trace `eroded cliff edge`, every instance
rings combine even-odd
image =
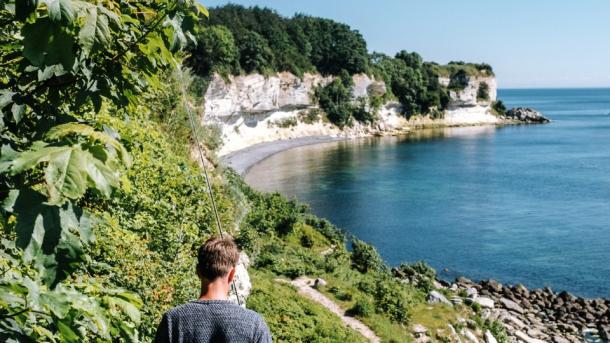
[[[222,134],[223,145],[218,154],[222,156],[260,143],[306,137],[323,136],[348,138],[404,132],[419,126],[455,126],[505,123],[511,120],[494,115],[491,105],[497,98],[497,82],[494,76],[469,76],[467,85],[462,89],[449,91],[450,100],[446,110],[439,116],[412,116],[408,119],[402,114],[400,104],[394,100],[383,103],[377,114],[377,119],[372,125],[355,122],[353,126],[341,129],[320,116],[312,115],[318,111],[318,105],[313,98],[316,86],[329,84],[334,79],[317,74],[306,74],[301,78],[286,72],[268,76],[254,74],[243,76],[230,76],[225,79],[217,74],[213,76],[205,95],[205,108],[202,120],[205,125],[216,125]],[[387,91],[384,83],[364,74],[357,74],[352,77],[354,82],[352,93],[353,99],[384,95]],[[482,85],[487,88],[487,98],[481,99],[479,90]],[[441,77],[438,81],[445,87],[449,85],[450,79]]]

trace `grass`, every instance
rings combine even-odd
[[[463,306],[454,308],[446,305],[438,304],[434,305],[428,304],[421,304],[412,309],[412,324],[421,324],[429,330],[430,334],[437,333],[442,333],[442,336],[449,336],[451,332],[448,326],[449,323],[454,323],[458,321],[458,318],[468,318],[470,314],[469,310]]]
[[[480,70],[475,67],[474,64],[465,64],[461,65],[453,64],[449,64],[447,65],[433,65],[433,68],[438,75],[445,77],[449,77],[453,74],[459,70],[464,70],[468,76],[476,76],[481,77],[490,76],[494,76],[493,72],[489,72],[484,70]]]
[[[360,334],[344,326],[339,318],[322,306],[297,294],[296,290],[292,286],[275,281],[276,276],[272,273],[250,270],[249,272],[252,279],[253,289],[247,303],[247,307],[259,313],[263,316],[271,331],[275,342],[367,342]]]

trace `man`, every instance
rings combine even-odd
[[[198,255],[197,273],[201,281],[201,292],[198,300],[176,307],[165,314],[157,330],[155,342],[188,343],[231,342],[258,342],[266,343],[271,342],[271,336],[268,328],[263,320],[256,312],[242,308],[227,299],[236,270],[236,266],[239,258],[239,251],[233,240],[211,237],[199,248]]]

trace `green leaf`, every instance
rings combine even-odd
[[[63,342],[72,343],[72,342],[76,343],[80,342],[79,336],[70,328],[70,326],[62,321],[58,321],[57,324],[60,333],[62,337],[61,341]]]
[[[65,293],[56,290],[52,292],[45,292],[40,295],[40,305],[47,307],[54,315],[61,319],[65,318],[71,308],[71,304]]]
[[[61,63],[66,70],[71,70],[75,59],[73,50],[74,42],[74,38],[69,34],[63,31],[61,27],[52,22],[47,18],[41,18],[32,23],[25,24],[22,30],[23,40],[23,54],[34,66],[41,67],[45,65],[52,65]]]
[[[24,250],[23,258],[26,263],[33,262],[41,277],[46,284],[54,286],[72,272],[84,258],[83,243],[90,243],[93,238],[91,231],[92,221],[88,213],[79,208],[74,206],[69,202],[60,207],[47,204],[45,196],[37,192],[25,189],[26,190],[11,190],[2,205],[3,209],[18,216],[15,230],[17,235],[16,246]]]
[[[114,296],[108,296],[107,299],[108,303],[112,306],[116,306],[120,308],[134,323],[139,324],[141,319],[140,312],[135,304],[123,298]]]
[[[49,17],[53,22],[59,23],[63,21],[67,23],[71,23],[74,19],[73,11],[70,0],[44,0],[47,6]]]
[[[14,103],[11,110],[15,123],[19,123],[21,120],[25,109],[25,105],[22,105]]]
[[[66,199],[78,199],[85,193],[88,187],[94,187],[105,196],[110,196],[113,188],[118,186],[119,182],[118,175],[104,163],[93,156],[90,152],[82,150],[81,145],[50,146],[43,142],[36,142],[30,150],[14,154],[11,161],[0,160],[1,169],[7,169],[3,163],[10,163],[9,170],[11,174],[16,175],[35,168],[39,165],[44,164],[43,168],[45,176],[44,178],[49,196],[49,204],[62,204]]]
[[[79,33],[79,40],[83,49],[86,54],[89,54],[94,48],[97,45],[104,47],[109,44],[111,37],[110,30],[108,24],[108,17],[99,13],[97,7],[90,7],[87,11],[85,21]]]
[[[198,14],[202,14],[206,17],[209,17],[209,13],[207,9],[207,8],[200,4],[201,3],[196,2],[195,4],[198,12]]]
[[[11,91],[7,89],[1,89],[0,92],[0,110],[12,103],[13,103],[12,96],[17,93]]]
[[[120,160],[128,166],[131,162],[128,154],[123,145],[117,140],[108,134],[103,132],[97,131],[91,126],[79,123],[72,122],[55,126],[46,134],[46,137],[51,140],[59,140],[72,135],[76,135],[88,138],[91,141],[96,141],[113,148]]]

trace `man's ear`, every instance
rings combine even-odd
[[[228,283],[234,282],[233,281],[235,275],[236,269],[236,267],[233,267],[229,270],[228,277]]]

